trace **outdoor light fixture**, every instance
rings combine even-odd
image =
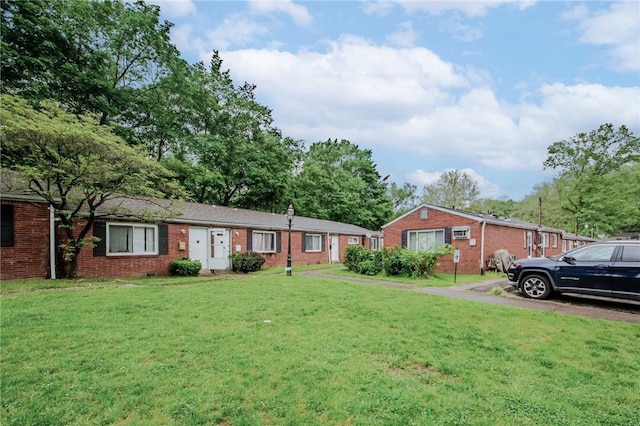
[[[292,222],[294,214],[294,207],[290,204],[287,210],[286,216],[288,221],[288,244],[287,265],[285,271],[287,276],[292,276],[291,269],[292,264],[291,257],[291,230]]]

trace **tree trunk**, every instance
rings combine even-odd
[[[69,258],[67,255],[67,279],[76,279],[77,277],[78,261],[77,251],[75,251]]]

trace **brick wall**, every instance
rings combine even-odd
[[[2,200],[2,204],[14,205],[14,247],[0,247],[0,279],[44,278],[50,276],[49,259],[49,211],[46,205],[27,202]]]
[[[504,249],[518,258],[527,257],[528,252],[524,241],[524,229],[519,228],[486,224],[484,234],[484,255],[481,254],[482,246],[482,224],[474,220],[433,209],[428,209],[428,216],[425,220],[421,218],[421,210],[418,209],[384,229],[384,246],[389,247],[396,245],[401,246],[402,231],[452,228],[456,226],[470,226],[470,239],[451,239],[452,246],[460,251],[460,258],[457,269],[457,273],[480,273],[482,268],[486,268],[486,261],[497,249]],[[450,273],[454,271],[453,256],[448,255],[441,258],[438,271]],[[549,247],[544,250],[546,255],[561,253],[561,239],[559,234],[557,240],[557,247],[552,247],[553,237],[549,232]],[[532,230],[533,239],[535,244],[538,231]],[[540,250],[533,255],[541,255]]]
[[[432,209],[428,209],[428,216],[425,220],[421,218],[421,209],[418,209],[384,229],[384,247],[401,246],[402,231],[452,228],[454,226],[470,226],[470,239],[451,239],[453,248],[460,250],[460,259],[457,268],[457,273],[479,273],[482,265],[480,259],[481,231],[481,224],[473,220]],[[440,265],[437,271],[450,273],[454,271],[453,255],[446,255],[440,259]]]
[[[80,254],[78,265],[78,278],[108,278],[131,277],[143,277],[148,275],[169,276],[169,265],[172,260],[182,257],[188,256],[188,233],[182,234],[181,230],[187,227],[174,224],[168,224],[168,255],[122,255],[94,256],[93,248],[83,248]],[[180,250],[180,242],[185,242],[186,251]],[[90,231],[90,236],[94,236]]]
[[[46,205],[23,202],[12,202],[3,200],[3,204],[14,204],[15,226],[14,247],[2,247],[0,253],[0,279],[9,279],[43,277],[49,276],[49,211]],[[90,247],[83,248],[79,253],[77,278],[104,278],[141,277],[149,275],[165,276],[169,274],[169,265],[172,260],[189,255],[189,226],[181,224],[168,224],[168,253],[152,255],[94,255],[94,250]],[[331,235],[322,234],[325,239],[324,250],[317,252],[303,252],[303,232],[292,231],[292,266],[330,263],[330,255]],[[287,266],[288,231],[281,231],[281,250],[277,253],[265,253],[265,267]],[[247,251],[247,228],[231,228],[230,233],[230,252]],[[339,235],[340,257],[341,262],[348,245],[348,235]],[[369,247],[369,239],[359,235],[359,244]],[[64,235],[58,229],[58,241],[63,241]],[[77,233],[84,224],[81,220],[76,226]],[[87,238],[93,237],[93,230],[89,231]]]
[[[303,233],[298,231],[292,231],[291,236],[291,247],[292,265],[306,265],[330,263],[330,257],[331,235],[322,234],[325,239],[324,250],[317,252],[303,252]],[[278,253],[264,253],[266,261],[263,267],[273,267],[280,266],[285,267],[287,262],[288,242],[288,231],[281,231],[281,251]],[[247,250],[247,229],[235,228],[231,230],[231,251],[236,252],[238,248],[241,253]],[[339,240],[340,262],[344,258],[344,254],[348,245],[349,235],[339,235]],[[359,235],[359,244],[369,247],[369,239]]]

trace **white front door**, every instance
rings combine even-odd
[[[339,262],[340,260],[339,240],[339,236],[331,236],[331,250],[330,248],[331,256],[331,262]]]
[[[207,269],[209,257],[208,251],[209,247],[209,233],[207,228],[189,227],[189,258],[193,260],[199,260],[202,265],[202,269]]]
[[[210,230],[211,240],[211,250],[209,262],[209,269],[216,270],[223,270],[228,269],[230,265],[230,261],[229,257],[230,253],[230,231],[227,229],[219,229],[215,228]]]

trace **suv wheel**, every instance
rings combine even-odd
[[[521,291],[525,297],[536,299],[544,299],[548,297],[551,293],[551,287],[548,279],[541,275],[532,274],[525,277],[522,281],[520,287]]]

